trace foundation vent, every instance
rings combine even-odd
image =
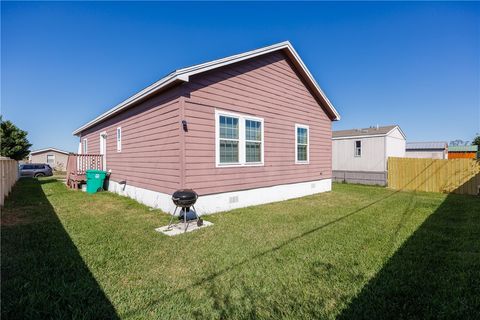
[[[230,204],[234,203],[238,203],[239,199],[238,196],[233,196],[229,197],[229,202]]]

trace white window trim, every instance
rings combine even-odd
[[[299,124],[295,124],[295,163],[298,164],[309,164],[310,157],[309,154],[310,147],[310,143],[309,132],[310,134],[309,126],[307,125]],[[305,161],[299,161],[298,158],[298,128],[303,128],[307,129],[307,160]]]
[[[47,154],[47,164],[49,164],[48,160],[50,155],[51,156],[53,157],[53,162],[52,163],[54,166],[55,162],[55,154]]]
[[[120,126],[118,128],[117,126],[116,133],[117,151],[117,152],[121,152],[122,148],[122,130]],[[120,140],[119,137],[119,131],[120,133]]]
[[[82,141],[82,154],[88,154],[88,139],[86,138],[85,137]]]
[[[354,140],[354,157],[360,158],[362,154],[362,140],[358,140]],[[360,155],[357,155],[357,148],[356,143],[359,141],[360,143]]]
[[[102,154],[102,162],[103,160],[102,167],[103,171],[106,171],[107,165],[107,159],[106,161],[107,153],[107,131],[101,131],[99,135],[99,154]],[[105,145],[102,144],[103,141],[105,141]],[[102,152],[103,150],[103,154]]]
[[[260,166],[264,166],[264,147],[265,143],[264,128],[264,120],[265,119],[248,115],[235,113],[216,109],[215,112],[215,149],[216,167],[222,168],[225,167],[237,167]],[[239,119],[239,163],[220,163],[220,154],[219,145],[220,137],[219,133],[220,131],[220,127],[219,122],[220,116],[234,117]],[[257,121],[261,123],[261,134],[262,138],[261,143],[261,162],[246,162],[246,153],[245,124],[245,120]]]

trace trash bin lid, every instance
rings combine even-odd
[[[88,173],[93,174],[98,174],[96,173],[106,174],[107,172],[102,170],[90,169],[85,171],[87,172],[85,173],[90,174]]]

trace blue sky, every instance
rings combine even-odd
[[[480,3],[417,2],[321,3],[139,3],[109,2],[69,3],[1,2],[1,115],[28,131],[34,149],[52,146],[76,152],[78,140],[70,134],[73,130],[174,69],[253,49],[285,40],[290,40],[320,85],[342,116],[342,120],[334,124],[334,129],[356,128],[379,124],[400,124],[410,141],[470,139],[480,130]]]

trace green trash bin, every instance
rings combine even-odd
[[[92,194],[102,190],[103,188],[104,181],[107,173],[106,171],[98,170],[87,170],[86,172],[87,188],[87,193],[91,193]]]

